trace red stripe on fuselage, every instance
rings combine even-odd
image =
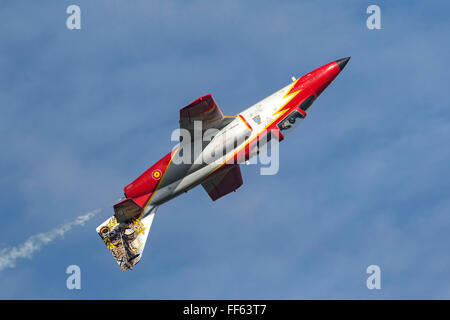
[[[247,127],[251,132],[253,130],[249,123],[248,123],[242,115],[238,115],[239,117]]]

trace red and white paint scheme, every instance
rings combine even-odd
[[[194,101],[180,110],[180,144],[124,188],[125,199],[114,205],[114,215],[99,226],[97,231],[123,271],[131,268],[140,260],[157,209],[160,205],[181,194],[201,184],[213,201],[218,199],[239,188],[243,183],[240,165],[257,154],[262,144],[273,138],[281,141],[305,118],[315,100],[345,67],[351,57],[347,57],[327,64],[303,76],[269,96],[235,116],[224,116],[211,95],[206,95]],[[192,161],[182,161],[187,155]]]

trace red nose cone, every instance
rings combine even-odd
[[[336,61],[336,62],[340,68],[341,70],[342,71],[350,59],[352,57],[345,57],[347,58],[343,58]]]
[[[300,89],[305,90],[311,90],[316,97],[319,96],[343,69],[350,59],[350,56],[327,64],[307,74],[300,78],[293,89],[294,92]]]

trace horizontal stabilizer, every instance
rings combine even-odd
[[[128,198],[114,205],[115,216],[118,222],[124,222],[140,216],[147,201],[151,195],[151,193],[135,198]]]

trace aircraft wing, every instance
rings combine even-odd
[[[239,188],[243,183],[243,181],[239,164],[232,165],[226,165],[221,168],[212,174],[206,181],[202,183],[203,188],[205,189],[213,201],[218,199]]]
[[[235,117],[224,116],[222,112],[216,103],[212,95],[208,94],[199,98],[180,110],[180,128],[185,129],[189,131],[192,138],[194,135],[194,121],[201,121],[202,127],[202,133],[206,130],[210,128],[215,128],[219,129],[223,128],[226,124],[230,123]]]

